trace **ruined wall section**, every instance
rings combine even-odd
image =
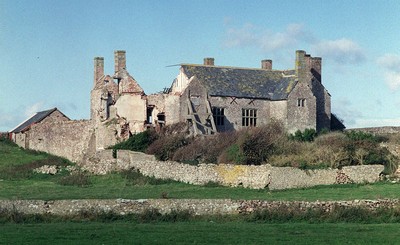
[[[55,155],[64,157],[75,162],[79,162],[89,149],[89,144],[91,136],[93,133],[91,122],[86,120],[81,120],[77,121],[67,121],[43,123],[35,125],[28,131],[29,148],[35,150],[44,151]]]
[[[146,98],[140,94],[132,93],[125,93],[121,94],[115,105],[117,116],[125,119],[128,121],[129,125],[130,132],[133,134],[144,131],[144,124],[146,120]]]

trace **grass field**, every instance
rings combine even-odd
[[[398,244],[400,224],[365,224],[343,223],[336,224],[330,223],[313,224],[301,223],[268,224],[262,223],[232,222],[221,223],[209,221],[185,222],[170,223],[162,222],[139,224],[141,223],[119,222],[106,223],[90,222],[74,223],[12,224],[1,225],[0,244],[364,244]]]

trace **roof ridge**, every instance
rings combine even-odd
[[[179,65],[182,66],[192,66],[203,67],[220,68],[236,69],[251,70],[260,70],[265,71],[280,72],[293,71],[296,69],[292,68],[294,69],[275,70],[276,69],[270,70],[265,69],[261,68],[245,67],[226,66],[222,66],[210,65],[197,64],[183,63]]]

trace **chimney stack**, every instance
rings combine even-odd
[[[214,58],[204,58],[204,65],[210,66],[214,66]]]
[[[302,50],[297,50],[296,53],[295,70],[297,78],[298,76],[299,81],[304,81],[306,78],[306,57],[306,52]]]
[[[123,69],[126,69],[126,51],[124,50],[116,50],[118,51],[114,51],[114,55],[115,69],[115,73]]]
[[[261,63],[261,68],[267,70],[272,70],[272,60],[262,60]]]
[[[97,82],[103,75],[104,77],[104,58],[102,57],[95,57],[94,60],[94,85],[95,87]]]

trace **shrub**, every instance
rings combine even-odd
[[[134,151],[145,152],[149,145],[154,142],[157,138],[158,137],[155,131],[153,130],[146,130],[146,131],[136,134],[131,137],[127,140],[123,142],[117,144],[109,148],[116,150],[117,149],[122,149]]]
[[[289,138],[293,140],[308,142],[310,142],[314,141],[314,140],[317,135],[317,133],[315,129],[309,128],[310,129],[305,129],[303,132],[299,130],[298,130],[293,134],[289,135]]]
[[[179,134],[175,135],[170,135],[162,136],[156,140],[147,148],[146,153],[150,154],[154,154],[157,159],[162,161],[171,160],[176,150],[183,146],[187,145],[189,143],[190,139],[186,138],[184,134]]]
[[[384,142],[388,140],[388,138],[383,136],[373,135],[373,134],[361,131],[357,131],[353,130],[352,131],[348,131],[345,133],[347,137],[353,141],[368,141],[377,143],[382,142]]]
[[[204,136],[200,136],[191,140],[190,140],[189,144],[184,146],[180,148],[174,153],[173,158],[174,161],[179,161],[185,163],[197,163],[201,162],[212,163],[218,163],[219,157],[223,151],[231,145],[237,140],[237,134],[234,130],[233,132],[226,132],[214,135]]]

